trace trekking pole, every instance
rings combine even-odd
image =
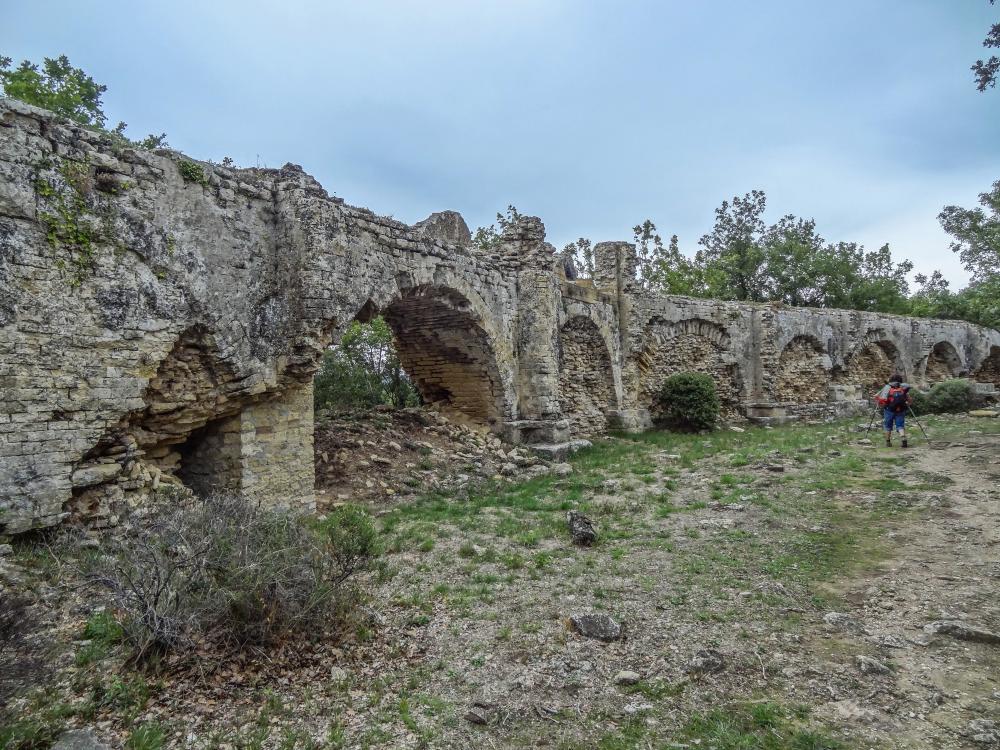
[[[879,408],[877,403],[873,410],[870,421],[865,433],[866,437],[870,432],[871,428],[875,421],[876,414]]]
[[[908,407],[909,413],[912,417],[915,423],[917,424],[928,445],[932,444],[927,434],[912,408],[913,407]]]

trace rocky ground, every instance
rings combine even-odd
[[[496,481],[513,481],[539,475],[549,470],[549,464],[522,447],[507,445],[488,431],[451,421],[437,412],[421,408],[394,409],[381,408],[371,411],[320,415],[316,421],[315,450],[318,502],[320,509],[344,502],[364,502],[374,508],[382,508],[399,500],[439,491],[457,491],[488,479]]]
[[[74,587],[73,567],[52,557],[41,540],[16,541],[5,569],[36,594],[48,617],[43,637],[61,652],[56,687],[17,704],[56,734],[67,726],[88,727],[109,741],[134,747],[345,747],[768,748],[1000,748],[1000,418],[959,416],[922,419],[933,442],[918,437],[906,452],[866,443],[855,422],[687,435],[652,434],[604,441],[575,455],[558,473],[520,464],[504,447],[421,414],[389,414],[318,429],[317,460],[328,504],[363,496],[377,515],[387,552],[365,615],[345,639],[248,657],[202,674],[138,674],[126,668],[115,648],[95,660],[79,658],[90,645],[81,637],[94,605]],[[592,520],[598,539],[589,546],[574,544],[566,523],[571,510]]]

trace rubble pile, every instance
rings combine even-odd
[[[511,446],[486,430],[451,421],[439,412],[420,407],[401,409],[379,407],[371,411],[317,415],[314,445],[316,474],[317,502],[319,508],[345,502],[384,502],[396,498],[436,491],[460,490],[486,480],[507,481],[520,480],[548,472],[551,465],[523,446]]]

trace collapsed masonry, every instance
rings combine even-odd
[[[464,220],[449,211],[411,227],[333,198],[301,168],[235,169],[190,161],[176,152],[141,152],[17,102],[0,98],[0,534],[51,525],[70,514],[109,523],[124,504],[139,504],[165,488],[182,486],[200,492],[229,488],[273,504],[308,510],[314,502],[312,378],[324,351],[353,320],[383,315],[395,332],[400,357],[427,402],[507,439],[554,451],[576,436],[647,426],[660,384],[672,372],[695,369],[714,376],[726,411],[756,419],[829,416],[850,411],[896,368],[916,383],[964,375],[1000,385],[1000,333],[967,324],[847,311],[801,309],[652,296],[635,284],[635,250],[628,243],[600,243],[593,281],[569,281],[538,219],[526,218],[508,229],[488,252],[473,246]]]

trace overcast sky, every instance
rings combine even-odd
[[[166,130],[171,145],[201,160],[232,157],[241,165],[299,163],[339,197],[410,223],[442,208],[460,211],[473,229],[509,203],[544,220],[550,241],[559,246],[574,238],[631,239],[631,227],[648,216],[692,253],[722,200],[758,188],[767,192],[769,221],[787,213],[814,218],[827,240],[861,241],[873,249],[888,241],[897,257],[913,259],[919,271],[940,268],[956,287],[967,279],[935,217],[945,204],[971,205],[1000,175],[1000,90],[977,93],[969,69],[1000,9],[983,0],[844,0],[823,3],[798,0],[607,0],[282,0],[171,0],[167,2],[56,0],[0,0],[0,54],[34,60],[63,53],[109,88],[104,105],[111,121],[126,120],[133,137]]]

